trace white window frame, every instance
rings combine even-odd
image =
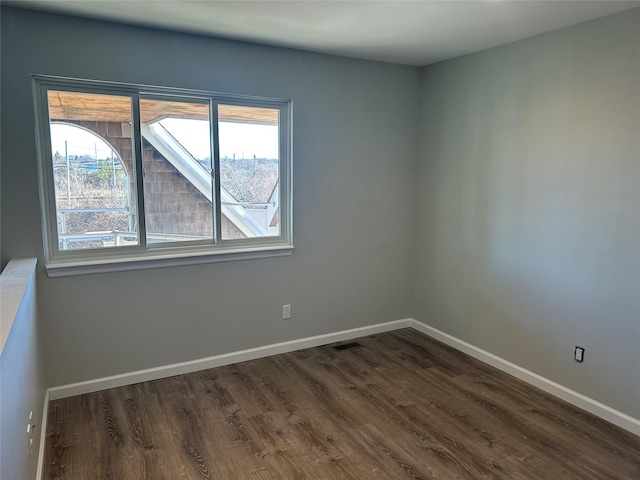
[[[165,87],[87,80],[33,74],[32,79],[36,125],[36,138],[45,264],[47,274],[51,277],[225,261],[288,255],[293,252],[292,204],[292,100],[260,97]],[[63,250],[59,248],[50,128],[47,94],[49,90],[126,96],[132,98],[132,130],[134,171],[129,174],[135,176],[139,245],[133,246],[105,247],[93,249]],[[164,244],[155,242],[147,245],[144,204],[144,188],[142,178],[142,137],[140,129],[140,98],[148,98],[203,102],[209,102],[212,146],[213,194],[212,205],[214,224],[214,231],[211,241],[202,241]],[[279,206],[280,236],[273,236],[221,240],[220,168],[218,142],[218,105],[235,105],[279,110]]]

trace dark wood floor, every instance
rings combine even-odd
[[[45,458],[45,479],[224,479],[364,479],[368,480],[401,479],[640,479],[640,438],[616,427],[417,332],[407,329],[357,339],[362,347],[338,351],[329,345],[155,381],[54,401],[50,403]]]

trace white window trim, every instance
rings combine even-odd
[[[292,152],[291,143],[292,131],[291,100],[266,98],[194,90],[78,79],[40,75],[32,75],[36,124],[36,140],[46,274],[52,277],[185,265],[289,255],[293,252],[292,209]],[[159,245],[155,244],[146,245],[146,233],[144,225],[144,193],[141,178],[141,134],[139,122],[139,99],[148,95],[170,98],[208,100],[212,109],[213,167],[215,172],[220,171],[217,144],[217,108],[218,104],[279,109],[280,115],[279,196],[281,231],[280,236],[227,240],[216,238],[221,232],[221,201],[217,199],[211,203],[216,226],[211,243],[199,243]],[[47,94],[48,90],[118,95],[132,97],[134,158],[137,200],[140,246],[74,250],[59,250],[55,193],[50,142],[50,121],[48,111]],[[216,172],[215,179],[215,192],[220,192],[219,177]]]
[[[56,262],[45,265],[47,274],[50,278],[69,276],[156,268],[193,265],[241,260],[286,256],[292,255],[294,248],[291,244],[281,246],[241,248],[236,247],[224,250],[220,248],[207,252],[186,251],[186,247],[181,248],[181,252],[163,254],[154,250],[152,255],[137,256],[133,255],[93,260]]]

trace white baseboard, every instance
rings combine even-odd
[[[298,350],[356,338],[412,326],[413,319],[403,319],[394,321],[289,341],[185,362],[116,375],[88,381],[50,388],[48,392],[50,400],[54,400],[147,381],[218,367]]]
[[[158,367],[72,384],[51,388],[47,391],[47,399],[45,403],[45,416],[47,412],[48,401],[148,381],[232,364],[326,344],[409,327],[436,339],[473,357],[499,369],[599,417],[640,436],[640,420],[634,418],[495,355],[414,319],[409,318],[389,322],[289,341],[180,363]],[[41,457],[43,452],[44,440],[45,419],[43,419],[43,431],[41,435]]]
[[[640,436],[640,420],[639,420],[550,380],[493,354],[430,326],[411,318],[411,327],[418,331],[442,342],[481,361],[497,368],[538,388],[622,428]]]
[[[45,447],[46,437],[46,432],[48,421],[48,409],[50,397],[48,389],[45,393],[43,411],[41,423],[39,446],[36,477],[36,480],[41,480],[43,477],[43,467]]]

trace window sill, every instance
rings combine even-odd
[[[47,274],[50,278],[103,273],[192,265],[273,257],[288,256],[293,253],[294,247],[290,245],[280,245],[264,247],[240,248],[203,252],[187,252],[179,254],[174,253],[138,256],[132,256],[95,260],[69,261],[69,260],[49,262],[45,266]]]

